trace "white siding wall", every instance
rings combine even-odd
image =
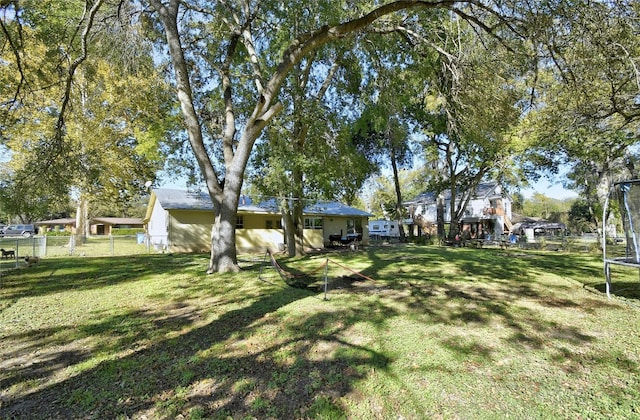
[[[166,247],[168,244],[168,212],[162,208],[158,200],[156,200],[151,215],[150,219],[147,225],[147,233],[148,233],[151,246],[158,248]]]
[[[489,202],[482,199],[476,199],[474,200],[470,200],[469,206],[472,210],[472,215],[471,213],[470,217],[480,217],[483,215],[484,211],[485,208],[489,207]]]

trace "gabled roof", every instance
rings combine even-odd
[[[144,221],[140,218],[128,218],[106,217],[95,217],[90,220],[89,224],[123,225],[142,225]],[[63,218],[61,219],[55,219],[40,221],[33,224],[37,225],[71,225],[75,226],[76,222],[76,218]]]
[[[374,215],[365,211],[349,206],[339,202],[331,201],[320,201],[304,207],[304,213],[308,215],[346,216],[365,217],[373,217]]]
[[[555,229],[566,230],[566,226],[564,223],[556,222],[550,222],[543,219],[541,220],[534,220],[526,221],[514,224],[511,231],[517,231],[521,229],[540,229],[538,228],[547,229]]]
[[[485,199],[503,197],[502,189],[498,183],[494,181],[484,182],[479,183],[471,199]],[[413,199],[404,203],[406,204],[435,204],[437,201],[437,195],[433,192],[425,192],[420,194]],[[450,201],[451,199],[451,189],[445,189],[441,194],[445,202]],[[456,199],[462,198],[462,193],[458,192],[456,195]]]
[[[190,191],[174,189],[154,189],[153,192],[161,205],[166,210],[213,210],[213,206],[210,198],[206,192],[200,191]]]
[[[129,218],[107,217],[95,217],[91,219],[90,224],[94,224],[117,225],[142,225],[144,221],[140,218]]]
[[[373,217],[373,214],[364,211],[344,204],[336,201],[317,201],[306,205],[303,210],[304,215],[331,216],[343,216],[366,217]],[[257,205],[261,208],[268,209],[273,212],[279,212],[279,205],[275,199],[270,199]]]
[[[77,218],[62,218],[60,219],[54,219],[39,221],[33,224],[39,226],[44,225],[74,225],[75,227],[76,219]]]
[[[207,192],[192,192],[184,190],[170,189],[154,189],[153,192],[162,207],[166,210],[198,210],[213,211],[213,205]],[[318,201],[306,206],[303,211],[305,215],[332,216],[372,217],[372,214],[339,202],[329,201]],[[249,197],[241,196],[238,208],[238,213],[280,213],[279,205],[276,199],[267,200],[256,205],[254,205]]]

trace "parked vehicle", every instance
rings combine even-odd
[[[29,237],[35,234],[35,226],[32,224],[16,224],[3,227],[0,231],[0,236],[22,236]]]
[[[400,236],[398,225],[398,221],[378,220],[368,222],[369,232],[369,236],[373,239],[384,239],[399,238]]]

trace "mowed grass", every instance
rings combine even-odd
[[[597,255],[512,250],[421,247],[407,245],[316,255],[293,259],[277,258],[289,273],[314,274],[316,282],[305,289],[288,287],[273,268],[263,267],[263,257],[244,258],[240,274],[206,275],[207,255],[146,255],[126,257],[44,259],[39,265],[2,274],[0,282],[0,418],[328,418],[379,419],[468,418],[629,418],[640,417],[640,282],[637,271],[614,267],[613,284],[619,295],[610,300],[605,296],[601,259]],[[322,281],[327,261],[328,291],[325,298]]]

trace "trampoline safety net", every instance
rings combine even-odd
[[[635,180],[618,183],[613,187],[616,194],[625,237],[626,247],[626,253],[625,258],[626,262],[640,264],[639,233],[640,235],[640,180]]]
[[[615,183],[610,190],[603,212],[603,238],[602,242],[607,295],[610,296],[611,282],[611,264],[640,268],[640,179],[634,179]],[[611,224],[613,214],[619,222],[624,232],[625,246],[624,256],[621,252],[607,249],[607,239],[613,239],[612,243],[616,243],[616,237],[606,237],[611,235],[607,226]]]

